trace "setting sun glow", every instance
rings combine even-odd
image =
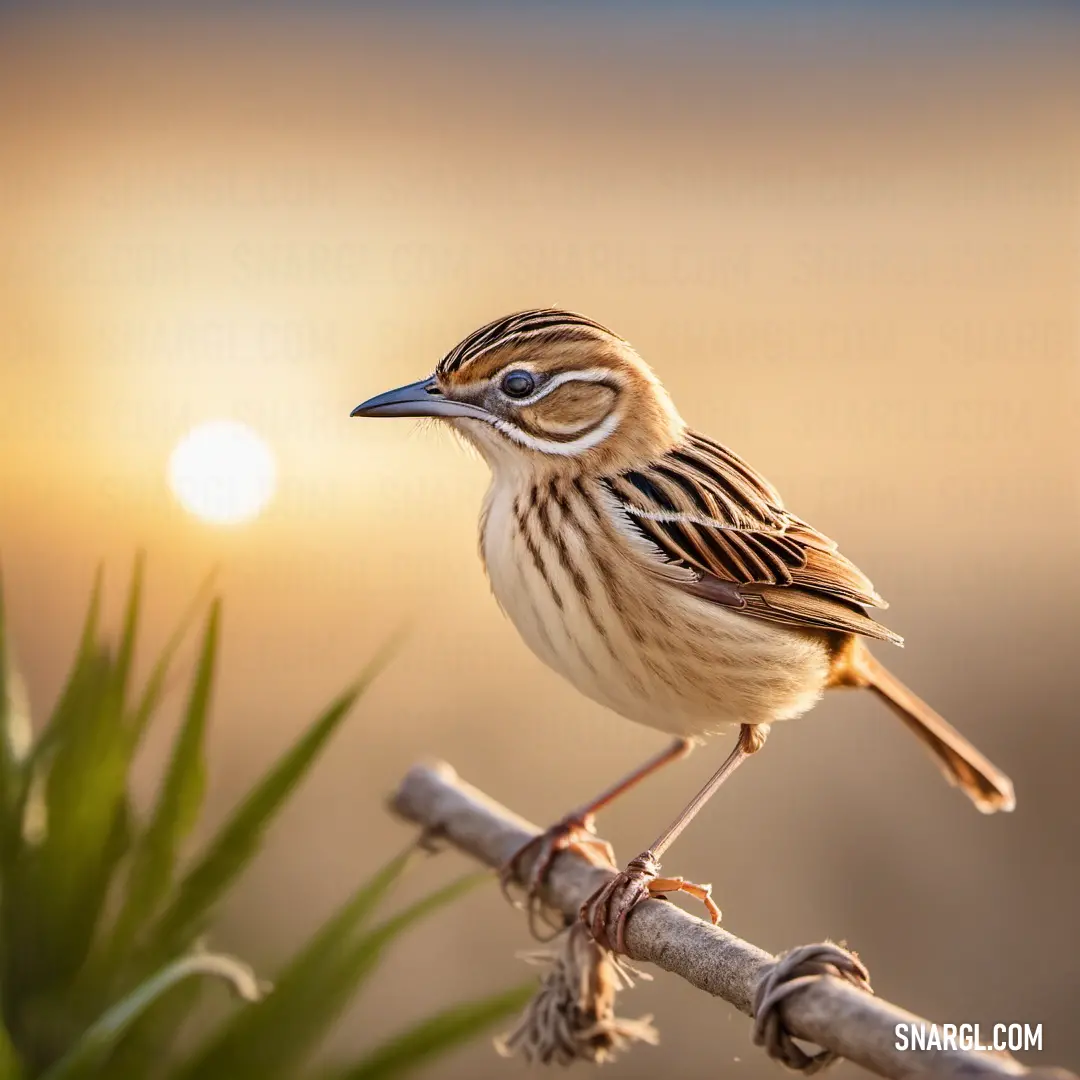
[[[276,485],[276,469],[273,456],[266,442],[251,428],[237,421],[219,420],[204,423],[192,429],[178,442],[170,457],[168,471],[170,487],[181,505],[196,517],[215,524],[235,524],[253,519],[263,510],[272,496]]]

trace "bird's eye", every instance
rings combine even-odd
[[[511,397],[522,398],[529,396],[535,388],[536,381],[533,375],[526,371],[513,371],[505,375],[500,386],[504,393]]]

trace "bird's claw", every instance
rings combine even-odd
[[[527,909],[530,930],[534,937],[542,940],[546,936],[539,931],[539,919],[545,910],[540,895],[555,858],[560,852],[570,850],[580,855],[596,866],[615,867],[614,852],[609,843],[596,836],[594,820],[591,815],[574,814],[568,816],[530,840],[511,856],[499,871],[500,888],[506,900]],[[511,894],[510,887],[517,883],[523,884],[525,893],[524,904],[520,904]],[[522,877],[523,866],[528,866],[528,876]],[[561,930],[561,925],[553,929]]]
[[[680,877],[659,877],[660,865],[650,851],[646,851],[630,862],[627,867],[604,885],[582,905],[580,916],[597,943],[618,953],[626,954],[625,925],[630,912],[641,902],[652,897],[663,898],[668,892],[685,892],[704,903],[713,924],[720,922],[721,912],[711,897],[711,886],[688,882]]]

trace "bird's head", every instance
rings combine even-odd
[[[352,415],[434,417],[449,423],[477,447],[493,469],[518,468],[604,472],[654,459],[675,445],[685,427],[665,389],[629,344],[599,324],[580,315],[554,308],[521,312],[487,324],[468,336],[443,357],[430,377],[372,398],[353,410]]]

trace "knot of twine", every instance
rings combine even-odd
[[[755,1045],[762,1046],[770,1056],[792,1069],[811,1075],[822,1070],[838,1059],[839,1055],[832,1051],[823,1049],[816,1053],[808,1053],[797,1044],[785,1025],[779,1005],[791,995],[826,976],[838,978],[872,994],[868,970],[855,954],[832,942],[798,946],[784,954],[766,971],[759,984],[755,995],[753,1040]]]
[[[651,976],[630,966],[625,959],[596,944],[582,922],[576,921],[546,948],[522,956],[528,962],[548,967],[537,991],[514,1028],[495,1043],[497,1051],[507,1057],[519,1051],[528,1062],[568,1064],[581,1059],[598,1065],[611,1060],[617,1052],[638,1041],[655,1045],[659,1037],[649,1015],[635,1020],[615,1016],[616,992],[633,987],[635,977],[649,980]]]

